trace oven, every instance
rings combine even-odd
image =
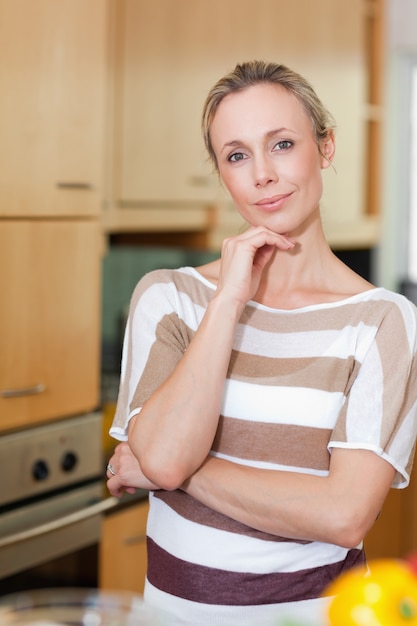
[[[100,413],[91,413],[6,434],[0,435],[0,594],[41,587],[76,586],[98,587],[98,548],[101,531],[101,523],[104,513],[118,504],[118,499],[106,495],[102,445],[102,417]]]

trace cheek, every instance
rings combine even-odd
[[[317,157],[317,153],[314,153],[307,158],[302,162],[298,164],[297,173],[300,182],[306,183],[315,186],[318,184],[321,185],[322,181],[322,164],[321,159]]]
[[[241,171],[237,170],[226,172],[220,172],[220,176],[223,183],[226,188],[229,192],[232,197],[241,197],[244,195],[244,191],[246,187],[244,182],[247,182],[247,177],[243,176]]]

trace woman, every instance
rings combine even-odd
[[[118,406],[111,434],[129,444],[120,444],[110,460],[108,488],[115,496],[139,486],[151,490],[148,526],[148,578],[144,597],[173,614],[173,623],[238,625],[289,616],[323,622],[324,600],[319,598],[329,582],[343,571],[364,560],[362,541],[377,517],[390,487],[405,487],[409,482],[416,432],[416,365],[417,316],[415,307],[402,296],[372,285],[348,268],[331,252],[323,233],[319,205],[322,189],[322,170],[331,167],[335,146],[332,120],[308,82],[284,66],[255,61],[242,64],[212,87],[203,113],[203,131],[208,151],[238,210],[249,225],[245,233],[224,240],[220,259],[201,267],[154,271],[141,280],[133,295],[126,334]]]

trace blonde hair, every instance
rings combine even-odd
[[[206,147],[209,155],[217,170],[218,168],[217,161],[210,137],[210,128],[218,108],[223,99],[230,94],[242,91],[252,86],[264,83],[276,84],[281,86],[297,98],[311,120],[312,128],[320,153],[322,141],[327,138],[329,130],[334,130],[335,126],[334,119],[325,107],[308,81],[299,74],[283,65],[258,60],[254,60],[237,65],[231,72],[220,79],[209,92],[204,104],[202,118],[202,131]]]

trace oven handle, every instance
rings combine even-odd
[[[52,531],[58,530],[66,526],[72,525],[91,517],[101,514],[105,511],[115,507],[119,502],[118,498],[114,497],[108,497],[108,498],[82,509],[55,520],[50,521],[30,529],[18,532],[14,534],[0,539],[0,548],[17,543],[21,541],[29,540]]]

